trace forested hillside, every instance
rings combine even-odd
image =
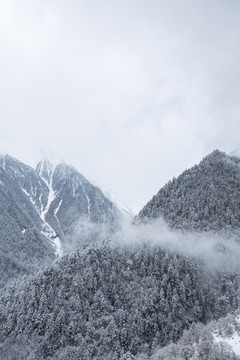
[[[102,193],[73,168],[61,163],[54,168],[49,162],[40,163],[35,170],[6,156],[0,164],[0,197],[1,201],[0,226],[0,247],[2,278],[2,285],[14,278],[18,278],[0,290],[0,360],[115,360],[119,359],[180,360],[239,360],[231,347],[216,339],[216,330],[210,322],[232,313],[240,308],[240,277],[238,232],[240,215],[240,160],[215,150],[198,165],[188,170],[165,186],[146,206],[134,221],[141,225],[125,224],[120,228],[118,210]],[[88,233],[83,226],[75,227],[85,221],[93,226]],[[72,252],[65,255],[67,240]],[[118,231],[106,231],[99,224]],[[62,257],[56,262],[56,250]]]
[[[224,153],[216,150],[202,160],[199,165],[196,165],[182,173],[179,177],[175,178],[165,185],[140,212],[134,222],[147,221],[158,218],[163,218],[171,228],[178,229],[203,231],[216,230],[214,231],[224,230],[229,231],[240,228],[240,159],[235,157],[228,156]]]
[[[220,272],[210,275],[206,264],[194,258],[186,257],[159,247],[148,245],[138,245],[134,249],[127,246],[121,247],[105,243],[86,246],[72,255],[64,256],[59,262],[34,276],[18,282],[7,288],[1,293],[0,308],[0,358],[14,360],[69,359],[98,359],[111,360],[123,358],[128,354],[133,357],[142,354],[151,355],[157,346],[164,346],[180,338],[184,330],[190,327],[192,323],[200,321],[205,323],[225,315],[239,306],[239,274]]]

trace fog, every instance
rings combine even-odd
[[[44,155],[62,159],[76,167],[84,176],[137,213],[160,187],[170,179],[199,161],[215,148],[229,152],[240,146],[239,138],[240,48],[239,36],[240,32],[240,2],[235,0],[203,0],[199,1],[181,0],[104,1],[64,0],[0,0],[0,96],[1,100],[0,113],[1,124],[0,143],[0,152],[6,152],[32,166]]]
[[[73,234],[67,241],[66,251],[71,252],[85,244],[94,243],[101,244],[106,242],[112,246],[116,246],[126,250],[127,249],[134,252],[143,247],[149,248],[154,247],[160,247],[169,251],[189,257],[197,258],[207,266],[208,271],[223,271],[240,272],[240,264],[239,259],[240,249],[240,245],[239,241],[240,235],[238,231],[225,232],[223,231],[219,233],[213,232],[194,232],[178,231],[170,229],[164,221],[159,219],[148,223],[135,225],[129,219],[123,218],[117,230],[112,232],[106,225],[98,224],[94,224],[85,219],[78,222],[74,229]]]

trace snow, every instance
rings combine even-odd
[[[50,179],[50,184],[48,185],[44,178],[42,178],[44,182],[45,182],[49,189],[49,192],[47,204],[45,208],[46,209],[43,209],[42,198],[42,194],[39,199],[40,203],[40,211],[37,209],[33,201],[31,194],[29,194],[23,187],[22,190],[29,198],[37,210],[43,222],[42,229],[41,233],[50,240],[50,241],[55,249],[55,252],[56,256],[61,257],[63,253],[60,239],[58,238],[56,233],[48,223],[47,223],[45,218],[50,206],[52,202],[55,198],[55,193],[53,189],[52,188],[52,175]],[[58,210],[61,204],[59,204],[57,211],[54,212],[56,218],[56,213]],[[56,219],[59,225],[59,223],[57,217]]]
[[[54,214],[56,220],[58,224],[59,228],[61,231],[63,235],[64,235],[64,234],[61,227],[60,223],[57,217],[57,214],[62,204],[63,200],[62,198],[59,203],[57,208],[55,209]]]
[[[50,181],[49,185],[44,178],[42,178],[48,187],[49,189],[48,199],[47,204],[43,212],[42,211],[42,215],[44,218],[45,220],[45,217],[49,209],[51,204],[55,198],[56,196],[55,197],[55,192],[52,187],[52,180],[53,174],[51,174]]]
[[[55,252],[57,256],[61,257],[63,253],[62,248],[61,242],[55,231],[52,228],[47,222],[46,219],[46,215],[52,203],[56,197],[56,193],[53,189],[52,184],[53,173],[55,173],[49,167],[49,180],[50,178],[49,184],[41,175],[41,171],[39,176],[40,176],[47,186],[49,190],[49,192],[46,206],[43,210],[42,200],[41,202],[41,196],[40,199],[41,209],[42,209],[40,213],[41,218],[47,228],[44,232],[43,230],[42,232],[46,237],[50,238],[50,240],[55,248]],[[63,232],[57,217],[57,212],[58,212],[63,200],[61,200],[58,205],[57,209],[55,209],[54,214],[55,217],[61,231]]]
[[[232,347],[232,349],[236,355],[240,355],[240,335],[236,330],[231,336],[227,337],[223,337],[219,335],[215,334],[213,334],[215,341],[218,342],[222,341],[226,343],[230,346]],[[237,321],[240,322],[240,316],[239,314],[236,318]]]
[[[61,199],[57,208],[54,212],[55,218],[58,212],[60,207],[61,207],[63,200],[64,199]]]
[[[48,186],[49,184],[49,180],[53,174],[54,168],[53,164],[48,160],[42,160],[39,164],[40,168],[39,171],[39,175],[44,181]],[[47,177],[45,179],[43,173],[45,172],[47,173]]]
[[[42,198],[43,194],[41,194],[39,198],[40,206],[40,213],[42,214],[44,207],[42,202]]]
[[[236,332],[235,332],[230,336],[232,337],[226,338],[214,334],[214,338],[216,342],[218,342],[222,341],[226,343],[231,346],[233,351],[234,351],[236,355],[240,355],[240,335]]]
[[[91,204],[89,196],[87,195],[85,189],[84,190],[84,194],[87,200],[87,205],[88,203],[87,207],[88,211],[88,217],[90,220],[90,210]]]
[[[31,194],[30,194],[23,188],[20,189],[28,196],[28,197],[33,204],[35,206],[34,202],[33,202]]]
[[[56,254],[60,257],[64,254],[63,253],[61,242],[59,238],[60,237],[55,237],[53,242],[56,250]]]
[[[42,235],[43,235],[48,238],[51,242],[53,246],[55,249],[55,255],[59,257],[60,257],[64,254],[63,253],[61,242],[58,236],[56,236],[56,234],[54,230],[52,229],[50,225],[45,222],[44,222],[43,226],[43,230],[41,231]]]

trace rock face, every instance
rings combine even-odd
[[[11,176],[14,172],[11,159],[5,159],[1,158],[0,161],[0,269],[1,273],[0,286],[18,275],[28,273],[40,267],[51,263],[56,258],[55,251],[49,240],[42,234],[41,230],[43,223],[39,215],[37,210],[30,200],[23,186],[28,187],[35,178],[31,179],[28,172],[29,182],[27,177],[22,178],[22,169],[15,168],[16,175],[21,183],[21,185]]]
[[[114,224],[119,215],[117,208],[104,196],[101,190],[93,185],[73,167],[65,164],[58,164],[55,168],[48,162],[45,161],[38,164],[36,169],[38,174],[45,182],[48,188],[48,201],[43,207],[44,217],[46,221],[55,231],[59,237],[63,237],[71,233],[76,223],[82,218],[88,219],[91,222],[99,224],[105,224],[110,226]]]
[[[213,230],[239,229],[240,225],[240,159],[226,155],[225,153],[216,150],[207,156],[197,165],[185,171],[177,178],[175,178],[164,186],[140,212],[135,219],[136,222],[141,221],[145,222],[153,219],[162,218],[167,222],[170,227],[178,229],[204,231]]]
[[[0,156],[0,268],[2,275],[0,285],[20,274],[24,274],[51,263],[55,259],[63,254],[68,238],[72,234],[77,223],[83,219],[91,223],[104,224],[108,227],[114,227],[119,216],[119,210],[103,194],[100,189],[92,185],[79,173],[72,167],[65,164],[60,164],[55,167],[48,161],[44,161],[38,164],[36,170],[28,166],[8,155]]]

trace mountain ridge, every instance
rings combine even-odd
[[[219,150],[215,150],[204,158],[200,163],[186,170],[176,178],[174,178],[161,188],[158,192],[143,208],[135,218],[135,223],[143,221],[147,221],[160,218],[164,219],[170,227],[183,230],[206,231],[212,230],[217,231],[224,229],[236,228],[240,229],[240,204],[238,200],[240,197],[240,158],[229,156]]]
[[[94,224],[104,224],[108,229],[116,227],[120,217],[120,213],[115,205],[105,197],[100,189],[94,186],[73,167],[63,163],[52,165],[50,161],[39,163],[35,169],[8,155],[1,155],[0,160],[0,177],[1,217],[0,258],[5,265],[12,256],[15,262],[10,272],[5,270],[4,283],[7,279],[7,272],[10,280],[13,274],[17,275],[14,268],[22,266],[24,274],[24,265],[21,260],[17,261],[18,258],[28,258],[27,264],[31,263],[31,269],[39,268],[39,266],[49,264],[65,252],[79,246],[81,244],[71,240],[76,234],[78,223],[87,222]],[[11,241],[17,244],[18,253],[12,248]],[[35,253],[31,253],[30,249],[35,246]],[[87,239],[81,237],[82,242]]]

